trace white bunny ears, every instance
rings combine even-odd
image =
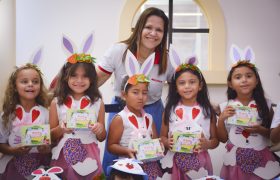
[[[60,178],[55,175],[63,172],[63,169],[59,167],[52,167],[46,171],[43,169],[38,169],[34,171],[33,171],[31,175],[36,176],[32,179],[35,180],[39,180],[44,178],[42,177],[47,177],[52,180],[60,180]]]
[[[155,57],[155,53],[153,53],[149,56],[148,57],[140,67],[140,65],[138,62],[138,61],[135,56],[134,56],[130,50],[127,50],[126,58],[125,61],[125,65],[126,71],[129,77],[127,84],[128,83],[134,85],[135,85],[139,82],[150,82],[147,76],[148,76],[153,66]]]
[[[78,53],[75,45],[69,38],[64,35],[63,34],[62,42],[62,46],[65,52],[68,56],[70,56],[67,60],[67,62],[74,64],[74,63],[81,62],[91,63],[94,62],[95,58],[91,57],[90,52],[94,51],[93,50],[93,43],[94,33],[91,33],[86,39],[81,49],[82,49],[82,53]]]
[[[170,61],[173,67],[176,71],[176,72],[187,68],[198,71],[200,73],[201,73],[198,67],[197,68],[198,61],[196,57],[196,56],[193,55],[184,60],[181,60],[179,56],[175,50],[173,46],[174,45],[170,45],[169,51],[169,55]]]
[[[255,63],[255,56],[253,51],[251,47],[249,46],[248,46],[243,50],[240,49],[237,45],[233,44],[230,49],[230,55],[232,62],[233,66],[239,65],[237,64],[241,62],[245,63],[245,62],[253,64]]]

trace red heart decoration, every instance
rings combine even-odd
[[[250,107],[253,108],[257,108],[257,105],[255,104],[250,104]]]
[[[71,108],[72,103],[72,99],[68,96],[65,100],[64,103],[68,108]]]
[[[138,123],[136,117],[133,115],[129,116],[128,118],[133,125],[138,129]]]
[[[183,110],[184,109],[180,108],[175,111],[175,112],[178,117],[182,120],[183,118]]]
[[[40,111],[39,111],[35,109],[33,110],[32,111],[32,123],[37,119],[40,114]]]
[[[126,166],[128,169],[133,169],[134,168],[133,164],[131,164],[127,163]]]
[[[90,104],[90,100],[86,98],[83,98],[80,105],[80,109],[82,109],[89,105]]]
[[[192,118],[195,119],[200,112],[200,109],[193,108],[192,111]]]
[[[20,120],[22,120],[23,115],[23,111],[21,107],[17,107],[19,108],[16,108],[16,117]]]
[[[149,126],[149,119],[146,115],[145,117],[146,125],[147,129]]]
[[[242,133],[243,136],[247,139],[250,135],[251,134],[247,131],[243,130]]]

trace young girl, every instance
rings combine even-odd
[[[0,173],[2,174],[1,179],[24,179],[31,175],[32,171],[36,169],[41,165],[48,165],[49,163],[50,157],[48,153],[50,153],[50,145],[43,145],[35,147],[27,146],[21,146],[22,141],[21,138],[21,127],[27,125],[43,125],[49,123],[49,116],[47,108],[48,107],[47,94],[46,94],[41,72],[35,64],[28,63],[16,69],[11,75],[9,79],[9,83],[6,90],[3,106],[3,113],[1,114],[0,133],[0,151],[5,155],[0,160]]]
[[[152,139],[157,138],[157,135],[155,125],[152,116],[144,111],[143,108],[147,99],[149,80],[147,77],[147,75],[150,71],[153,65],[154,57],[154,53],[146,59],[144,64],[140,67],[133,54],[128,50],[125,64],[126,66],[126,70],[130,77],[125,79],[123,82],[122,88],[123,90],[122,95],[126,102],[125,108],[119,113],[113,119],[109,129],[108,142],[108,148],[109,152],[116,155],[120,157],[124,157],[135,158],[136,150],[132,148],[131,143],[137,140],[144,139]],[[143,165],[144,172],[146,172],[150,179],[154,179],[160,174],[160,170],[158,165],[156,161],[145,163]]]
[[[280,171],[279,164],[275,160],[272,153],[269,151],[268,147],[269,130],[271,122],[271,110],[270,112],[271,103],[265,99],[264,93],[259,75],[254,64],[251,63],[254,57],[251,48],[245,49],[245,56],[242,56],[240,49],[236,46],[231,46],[231,53],[232,59],[235,63],[230,70],[227,80],[228,82],[228,89],[227,91],[228,101],[224,103],[220,104],[221,113],[218,119],[218,136],[221,142],[227,143],[226,147],[227,151],[224,157],[224,163],[221,172],[221,177],[225,179],[244,179],[248,180],[253,179],[270,179],[276,176]],[[252,112],[257,109],[256,118],[256,125],[244,126],[235,125],[227,123],[227,119],[235,115],[236,107],[239,106],[246,106],[252,108]]]
[[[100,161],[100,152],[98,146],[98,141],[102,142],[106,137],[106,133],[104,125],[104,118],[105,114],[104,107],[97,85],[97,77],[92,57],[87,53],[86,55],[89,44],[85,44],[83,54],[74,54],[68,58],[67,62],[60,71],[57,88],[55,94],[56,98],[52,102],[50,108],[50,120],[52,139],[53,141],[57,141],[57,145],[52,150],[53,155],[51,165],[61,167],[64,169],[62,176],[67,179],[91,179],[94,177],[99,177],[102,173],[102,167]],[[74,53],[73,46],[67,38],[63,36],[63,42],[65,47],[70,53]],[[86,42],[93,38],[91,35]]]
[[[166,149],[172,150],[174,143],[173,134],[176,132],[186,132],[187,129],[192,131],[196,129],[202,135],[198,142],[198,147],[193,151],[198,151],[198,153],[188,153],[178,152],[174,153],[169,151],[166,156],[165,160],[161,161],[163,167],[172,168],[172,179],[195,179],[214,174],[213,172],[211,160],[207,150],[216,148],[218,145],[218,141],[216,135],[216,120],[214,111],[209,101],[208,92],[205,80],[199,68],[194,64],[196,60],[195,57],[191,57],[186,63],[181,62],[178,55],[171,46],[169,53],[171,62],[176,71],[169,87],[167,102],[163,119],[161,134],[161,139]]]

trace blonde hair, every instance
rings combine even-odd
[[[3,116],[2,114],[3,124],[6,128],[9,121],[9,119],[14,119],[15,115],[15,111],[16,105],[20,103],[19,99],[19,95],[16,88],[16,84],[17,76],[20,71],[28,69],[32,69],[36,71],[39,75],[40,79],[40,90],[38,95],[35,100],[37,104],[41,105],[47,108],[48,106],[48,100],[45,86],[44,85],[42,77],[42,74],[40,70],[36,65],[29,63],[26,64],[18,68],[11,74],[9,78],[7,87],[5,91],[5,94],[3,106]]]

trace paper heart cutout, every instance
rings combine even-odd
[[[40,111],[35,109],[33,110],[32,111],[32,123],[39,117],[40,113]]]
[[[250,107],[253,108],[257,108],[257,105],[255,104],[250,104]]]
[[[71,96],[70,98],[69,96],[65,99],[64,104],[69,108],[71,108],[72,102]]]
[[[182,108],[178,108],[178,110],[177,108],[175,112],[178,117],[182,120],[183,118],[183,109]]]
[[[86,98],[84,98],[81,100],[80,109],[84,109],[86,107],[90,104],[90,100]]]
[[[200,109],[194,108],[192,110],[192,118],[195,119],[200,112]]]
[[[242,134],[246,139],[250,136],[250,132],[249,132],[245,130],[244,131],[243,129]]]
[[[23,115],[23,111],[21,107],[17,107],[19,108],[16,108],[16,117],[20,120],[22,120]]]
[[[138,123],[136,118],[135,115],[132,115],[128,117],[129,121],[138,129]]]
[[[145,119],[147,130],[149,126],[149,119],[146,115],[145,118]]]
[[[133,164],[131,164],[127,163],[126,166],[128,169],[133,169],[134,168]]]

